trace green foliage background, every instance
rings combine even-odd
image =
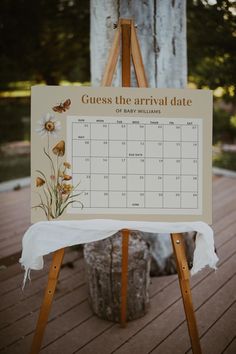
[[[60,80],[65,79],[71,81],[85,81],[89,79],[89,1],[85,0],[39,0],[35,1],[29,0],[1,0],[0,23],[0,66],[2,69],[0,75],[0,89],[6,89],[10,82],[31,80],[32,81],[40,82],[44,81],[48,84],[58,84]]]
[[[188,59],[189,79],[199,87],[208,87],[213,90],[222,86],[225,99],[235,102],[236,77],[235,73],[236,65],[236,5],[235,1],[223,0],[217,0],[216,5],[209,5],[207,1],[197,0],[187,1],[187,31]]]
[[[5,89],[9,87],[9,83],[19,81],[28,81],[45,82],[49,84],[58,84],[60,80],[77,81],[89,81],[90,77],[89,62],[89,8],[90,4],[89,0],[39,0],[35,1],[29,0],[1,0],[0,23],[0,88]],[[199,87],[208,87],[215,90],[219,86],[224,89],[224,94],[227,99],[234,100],[236,83],[235,75],[236,59],[236,4],[234,0],[217,0],[215,5],[209,5],[206,0],[187,0],[187,31],[189,79]]]
[[[1,144],[13,141],[29,140],[29,123],[30,111],[29,90],[31,85],[39,83],[58,84],[64,80],[71,82],[90,82],[90,53],[89,49],[90,15],[90,0],[1,0],[0,21],[0,125],[0,166],[4,172],[1,174],[0,181],[29,174],[29,156],[3,156],[1,149]],[[236,49],[236,0],[187,0],[187,29],[188,71],[189,81],[199,88],[209,88],[213,90],[219,90],[221,97],[215,98],[214,111],[214,144],[236,142]],[[236,155],[224,153],[217,156],[214,163],[230,169],[235,165]],[[18,97],[8,97],[16,91]],[[25,92],[27,97],[20,97]]]

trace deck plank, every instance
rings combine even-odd
[[[8,268],[6,272],[0,272],[0,279],[2,286],[0,289],[0,295],[3,295],[15,289],[19,289],[19,284],[22,284],[23,276],[23,270],[19,264],[16,264]],[[82,250],[72,250],[68,248],[65,253],[64,259],[62,264],[62,268],[65,267],[68,262],[72,262],[74,267],[76,267],[77,262],[83,257]],[[44,257],[44,269],[40,271],[33,271],[31,275],[31,280],[35,282],[39,277],[43,276],[47,277],[49,267],[52,259],[52,255],[48,255]],[[4,276],[5,273],[8,273],[8,277]],[[26,287],[27,290],[27,284]]]
[[[228,342],[229,342],[235,337],[236,319],[236,300],[233,305],[229,307],[222,317],[215,323],[201,341],[201,344],[205,353],[210,353],[213,347],[214,349],[214,354],[221,354]],[[221,340],[217,340],[217,344],[216,341],[217,337]]]
[[[12,315],[15,314],[16,309],[11,307],[10,306],[9,312],[10,310]],[[20,303],[21,304],[18,304],[14,307],[21,307],[22,304]],[[230,232],[228,232],[227,235],[230,235]],[[36,289],[33,287],[31,288],[30,289],[34,290],[32,289]],[[28,299],[28,298],[25,299],[27,303]],[[33,299],[33,304],[35,304],[35,302]],[[35,310],[31,308],[31,312],[33,310]],[[6,315],[7,311],[7,309],[5,312]],[[35,272],[36,275],[38,272]],[[16,318],[13,318],[14,321]],[[43,294],[39,294],[40,296]],[[13,298],[14,300],[14,295]],[[167,278],[169,278],[168,276]],[[222,260],[222,257],[221,258]]]
[[[157,297],[151,301],[151,308],[149,312],[144,318],[135,321],[129,324],[125,331],[118,330],[117,326],[113,326],[109,331],[105,332],[87,345],[78,353],[94,353],[97,348],[103,348],[103,353],[110,353],[110,351],[114,351],[118,353],[128,353],[135,351],[140,354],[149,352],[154,346],[151,342],[158,340],[163,340],[164,332],[167,336],[171,331],[171,325],[173,330],[178,326],[180,319],[184,322],[184,314],[177,281],[162,292],[162,296]],[[208,284],[212,276],[211,285],[215,287],[220,286],[220,281],[225,280],[225,275],[221,277],[218,285],[215,279],[215,272],[204,271],[205,277],[203,285]],[[195,286],[202,290],[201,280],[204,276],[202,272],[202,274],[192,278],[193,287],[195,292]],[[228,258],[228,253],[231,248],[232,250],[232,244],[228,244],[221,252],[221,258],[223,263],[223,257]],[[55,352],[60,347],[55,343],[53,350],[50,348],[44,353]],[[233,271],[230,259],[227,263],[230,271]],[[70,341],[72,334],[69,334],[68,342]],[[73,331],[75,332],[79,332],[79,327]],[[113,338],[111,343],[108,338]],[[122,349],[115,351],[119,347],[124,349]],[[213,287],[207,290],[212,291]],[[218,274],[222,265],[217,272]],[[188,344],[189,340],[187,336]]]
[[[105,343],[109,343],[109,346],[108,353],[110,349],[112,349],[110,346],[112,345],[109,340],[112,336],[113,340],[112,342],[114,345],[114,339],[116,334],[117,334],[119,338],[122,334],[130,336],[130,335],[131,334],[126,332],[131,330],[131,324],[130,322],[128,327],[125,331],[121,332],[120,331],[116,332],[117,330],[117,325],[113,326],[112,332],[109,332],[106,337],[103,341]],[[71,333],[65,336],[69,337],[71,337],[66,339],[66,342],[69,342],[73,339],[71,338],[77,335],[73,334],[82,331],[81,333],[83,333],[83,329],[79,328],[77,328]],[[173,296],[173,289],[174,287],[176,292],[177,291],[179,296],[178,288],[177,283],[175,280],[175,285],[165,293],[164,294],[164,298],[166,298],[170,292]],[[51,352],[53,353],[57,351],[60,346],[56,342],[53,347],[54,348],[55,346],[55,350],[51,347],[46,350],[45,353],[47,352]],[[103,348],[103,352],[107,352],[105,351],[104,350],[104,345],[99,345],[96,341],[94,347],[91,351],[92,353],[96,348],[101,347]],[[142,319],[137,321],[144,321],[144,319],[147,319],[147,315]],[[233,246],[229,244],[228,249],[229,249]],[[86,347],[86,351],[90,352],[88,348],[89,347]],[[84,326],[90,326],[90,324],[84,324]],[[85,340],[84,336],[81,340]],[[142,322],[141,327],[144,325]],[[226,256],[228,252],[225,252]],[[96,336],[97,334],[98,333],[93,334]],[[177,278],[174,275],[175,279]],[[113,328],[114,330],[114,332],[113,333]],[[99,330],[99,329],[100,328],[96,329]],[[62,339],[65,340],[65,339],[66,338]]]
[[[230,261],[217,272],[217,275],[200,284],[198,291],[193,291],[193,297],[196,308],[196,315],[200,337],[202,338],[208,330],[221,316],[228,307],[232,306],[235,296],[234,296],[236,276],[236,272],[232,275],[231,273],[229,277],[225,277],[225,271],[228,271],[231,265]],[[170,354],[174,352],[179,354],[184,353],[190,350],[190,347],[188,337],[188,331],[186,331],[186,323],[184,320],[181,325],[177,326],[173,334],[169,335],[160,345],[156,345],[151,352],[154,353],[163,353]],[[221,284],[214,293],[214,286],[219,282],[219,277],[223,278],[224,281],[221,280]],[[209,292],[209,287],[213,293],[207,296],[206,293]],[[178,343],[178,348],[176,348],[176,343]],[[231,332],[235,330],[231,328]]]
[[[18,291],[19,299],[9,306],[6,306],[0,313],[0,329],[2,329],[13,324],[20,319],[27,317],[30,313],[34,312],[38,312],[39,308],[41,304],[43,293],[43,285],[39,288],[32,284],[31,287],[35,289],[34,292],[30,292],[27,290],[24,292],[25,296],[21,297],[22,293],[19,287],[15,288],[15,286],[10,290],[4,294],[6,298],[13,292]],[[69,268],[65,269],[63,268],[61,272],[60,280],[58,285],[55,297],[56,301],[60,297],[64,296],[67,292],[71,292],[73,288],[72,286],[76,287],[80,286],[79,283],[79,273],[82,273],[84,277],[83,269],[81,265],[81,260],[74,263],[74,269]],[[43,272],[38,272],[38,278],[34,277],[34,284],[38,284],[38,279],[42,279],[44,285],[46,284],[47,276],[47,272],[41,271]],[[71,285],[72,277],[77,280]],[[20,283],[22,285],[22,272],[21,274]],[[49,269],[49,262],[46,268]],[[75,258],[70,257],[70,261]]]
[[[87,294],[82,257],[70,252],[65,256],[65,263],[72,261],[74,265],[73,270],[65,266],[61,272],[59,284],[46,330],[41,353],[48,354],[96,353],[107,354],[114,352],[119,353],[129,353],[135,351],[139,354],[151,352],[161,354],[191,352],[190,345],[178,283],[177,276],[153,278],[150,288],[151,302],[151,308],[145,316],[129,323],[126,329],[121,329],[118,324],[102,320],[93,315],[87,303]],[[236,211],[235,207],[236,191],[236,179],[221,177],[213,180],[213,228],[215,232],[216,245],[220,259],[218,272],[206,269],[194,276],[191,281],[195,309],[204,354],[212,353],[216,354],[221,353],[231,354],[236,352],[235,323],[236,263]],[[27,353],[30,347],[51,260],[51,256],[47,256],[44,270],[39,272],[33,272],[32,284],[28,286],[24,294],[20,290],[23,274],[19,265],[13,264],[0,272],[0,279],[1,283],[0,292],[1,299],[0,306],[0,353],[8,354]],[[23,231],[30,225],[29,188],[0,194],[0,231],[0,260],[6,259],[20,251]]]
[[[232,340],[231,342],[227,343],[227,345],[226,346],[222,352],[222,354],[235,354],[236,352],[236,335]]]
[[[20,252],[21,248],[22,237],[27,228],[30,226],[30,189],[29,187],[23,188],[17,191],[1,192],[0,195],[0,265],[4,265],[1,260],[13,254]]]
[[[10,317],[6,318],[8,322],[13,323],[13,327],[17,318],[13,316],[23,317],[28,315],[29,311],[38,311],[40,306],[43,294],[44,287],[46,286],[47,276],[43,271],[41,274],[42,276],[34,280],[30,286],[23,293],[19,287],[8,293],[2,296],[2,301],[1,312],[3,320],[3,324],[0,322],[4,327],[8,324],[4,318],[6,313],[10,313]],[[74,269],[66,268],[61,271],[60,280],[55,297],[56,300],[58,296],[62,296],[64,293],[69,292],[76,287],[84,283],[84,278],[83,261],[79,260],[77,266],[78,269]],[[15,337],[17,334],[17,329],[14,332]],[[32,304],[32,307],[29,305]]]

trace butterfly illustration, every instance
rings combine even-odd
[[[57,106],[55,106],[53,107],[53,111],[60,113],[67,112],[65,111],[69,109],[71,104],[71,100],[70,99],[66,99],[63,103],[61,103]]]

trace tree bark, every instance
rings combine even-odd
[[[114,26],[118,21],[119,18],[133,18],[137,27],[137,32],[140,44],[144,65],[148,80],[149,87],[161,87],[184,88],[187,84],[187,59],[186,36],[186,0],[156,0],[152,1],[136,0],[123,0],[117,1],[95,0],[91,0],[91,26],[90,39],[91,61],[91,78],[93,86],[99,86],[104,70],[114,34]],[[113,82],[113,86],[121,86],[120,77],[119,72]]]
[[[88,284],[89,302],[93,311],[97,316],[110,321],[120,322],[121,288],[121,265],[122,257],[121,253],[122,243],[122,236],[120,232],[112,237],[101,241],[86,244],[84,248],[84,254],[86,269]],[[136,232],[132,232],[129,238],[129,251],[128,274],[127,309],[127,320],[132,320],[141,317],[146,313],[149,306],[149,280],[151,256],[147,245]]]
[[[149,87],[168,88],[184,88],[187,84],[187,59],[186,36],[186,0],[155,0],[151,1],[147,0],[121,0],[117,1],[113,0],[91,0],[91,31],[90,35],[91,65],[91,80],[93,86],[99,86],[101,82],[114,34],[114,26],[118,21],[119,18],[133,18],[136,26]],[[152,275],[172,274],[176,269],[173,267],[172,256],[173,252],[171,242],[169,237],[158,234],[142,234],[143,238],[149,243],[152,255]],[[115,77],[113,81],[113,86],[121,86],[120,63],[119,61],[117,70]],[[136,86],[134,74],[132,75],[132,86]],[[100,263],[96,261],[97,266]]]

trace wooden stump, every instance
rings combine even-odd
[[[93,312],[99,317],[108,320],[116,322],[120,322],[120,309],[121,301],[120,297],[121,291],[121,262],[122,256],[121,252],[122,242],[122,236],[120,232],[113,236],[104,240],[86,244],[84,248],[84,254],[86,269],[88,286],[89,302]],[[127,301],[127,320],[132,320],[141,317],[147,312],[149,304],[149,294],[150,270],[151,256],[146,242],[142,240],[140,236],[135,232],[131,232],[129,240],[128,286]]]

